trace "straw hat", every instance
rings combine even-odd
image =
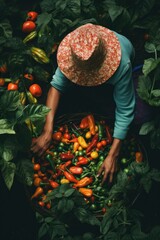
[[[76,29],[67,35],[61,42],[58,48],[57,55],[57,60],[58,66],[64,75],[70,80],[76,84],[83,86],[95,86],[103,83],[109,79],[113,75],[117,69],[120,63],[121,57],[121,50],[119,41],[117,37],[114,32],[104,27],[98,25],[94,25],[90,23],[81,26]]]

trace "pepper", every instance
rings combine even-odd
[[[35,61],[36,61],[43,64],[44,63],[49,63],[50,61],[50,60],[43,49],[35,47],[31,47],[30,52],[31,50],[31,54]]]
[[[26,91],[27,96],[29,103],[34,104],[38,103],[37,102],[37,99],[28,91]]]
[[[71,153],[67,152],[68,153],[62,153],[60,154],[60,158],[63,160],[67,160],[75,158],[73,157],[75,156]]]
[[[65,178],[62,178],[60,182],[62,184],[70,183],[69,182],[69,180]]]
[[[91,177],[85,177],[80,180],[75,184],[74,183],[74,187],[84,187],[92,183],[93,182],[93,178]]]
[[[37,31],[35,30],[31,32],[23,39],[23,43],[27,43],[29,41],[33,39],[37,36]]]
[[[87,116],[88,120],[89,128],[92,135],[95,135],[96,131],[95,133],[95,120],[93,115],[91,114],[90,114]]]
[[[102,125],[103,124],[97,123],[98,129],[99,142],[101,139],[102,139],[104,134],[102,133],[104,133],[104,129]]]
[[[98,133],[96,133],[92,139],[92,140],[89,144],[86,150],[86,153],[89,153],[93,148],[94,147],[97,145],[98,140],[99,136],[98,138]]]
[[[82,119],[80,123],[80,128],[83,129],[84,129],[89,127],[88,116],[87,116],[83,118]]]
[[[79,188],[79,192],[82,194],[86,197],[90,197],[94,194],[93,193],[92,189],[86,188]]]
[[[77,163],[76,161],[76,166],[78,166],[85,165],[89,163],[89,160],[86,158],[81,156],[80,161],[79,159]]]
[[[31,197],[31,199],[36,198],[43,194],[43,188],[41,187],[37,187],[34,193]]]
[[[112,143],[113,139],[112,135],[111,134],[109,126],[106,126],[106,133],[107,139],[107,143],[110,143],[108,144]]]
[[[143,156],[141,152],[137,151],[136,153],[135,151],[135,159],[137,163],[141,163],[143,160]]]
[[[72,174],[66,171],[63,172],[63,173],[66,178],[67,179],[71,182],[77,183],[78,181]]]
[[[57,188],[59,185],[56,181],[50,180],[49,179],[50,186],[53,188]]]
[[[76,152],[78,150],[79,146],[79,142],[74,142],[73,147],[73,152]]]
[[[82,136],[79,136],[78,138],[78,142],[82,148],[87,148],[88,146],[88,145],[85,140]]]
[[[71,166],[69,169],[69,170],[71,173],[79,175],[82,174],[83,170],[83,168],[81,167],[75,166]]]

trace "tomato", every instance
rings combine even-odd
[[[0,86],[4,86],[5,84],[5,79],[4,78],[0,78]]]
[[[97,143],[97,148],[100,149],[103,147],[102,143],[100,142]]]
[[[91,156],[93,159],[97,159],[98,157],[98,152],[97,151],[93,151],[92,153],[91,151]]]
[[[14,83],[9,83],[7,87],[7,90],[18,90],[18,85]]]
[[[42,94],[42,90],[40,86],[41,85],[36,84],[32,84],[29,88],[30,93],[35,97],[40,97]]]
[[[69,140],[71,139],[71,135],[68,133],[64,133],[63,137]]]
[[[60,141],[62,137],[62,133],[59,131],[55,132],[54,132],[52,136],[53,140]]]
[[[106,146],[107,145],[107,141],[105,140],[101,140],[101,142],[102,146]]]
[[[29,79],[27,80],[33,81],[34,79],[33,75],[32,74],[26,73],[25,75],[24,73],[24,78]]]
[[[22,31],[25,33],[29,33],[33,31],[34,29],[35,31],[36,25],[33,21],[27,21],[23,23],[22,27]]]
[[[40,169],[41,168],[39,163],[36,163],[36,165],[35,163],[33,167],[34,171],[39,171]]]
[[[31,11],[27,13],[27,20],[35,21],[37,19],[38,13],[34,11]]]

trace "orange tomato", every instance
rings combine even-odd
[[[39,171],[40,169],[41,168],[39,163],[35,163],[33,167],[34,171]]]
[[[7,90],[10,90],[8,91],[12,90],[13,91],[18,90],[18,85],[14,83],[9,83],[7,87]]]
[[[107,141],[105,140],[101,140],[101,142],[102,146],[106,146],[107,145]]]
[[[35,97],[40,97],[42,94],[42,90],[39,84],[32,84],[29,88],[30,93]]]
[[[91,151],[90,157],[91,155],[92,159],[97,159],[99,155],[97,151],[93,151],[92,153]]]
[[[70,134],[66,132],[67,133],[64,133],[63,137],[69,140],[71,139],[71,135]]]

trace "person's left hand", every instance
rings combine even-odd
[[[114,157],[110,155],[108,155],[102,164],[98,172],[98,176],[99,176],[103,173],[102,185],[108,178],[110,184],[113,180],[113,178],[115,174],[117,171],[117,157]]]

